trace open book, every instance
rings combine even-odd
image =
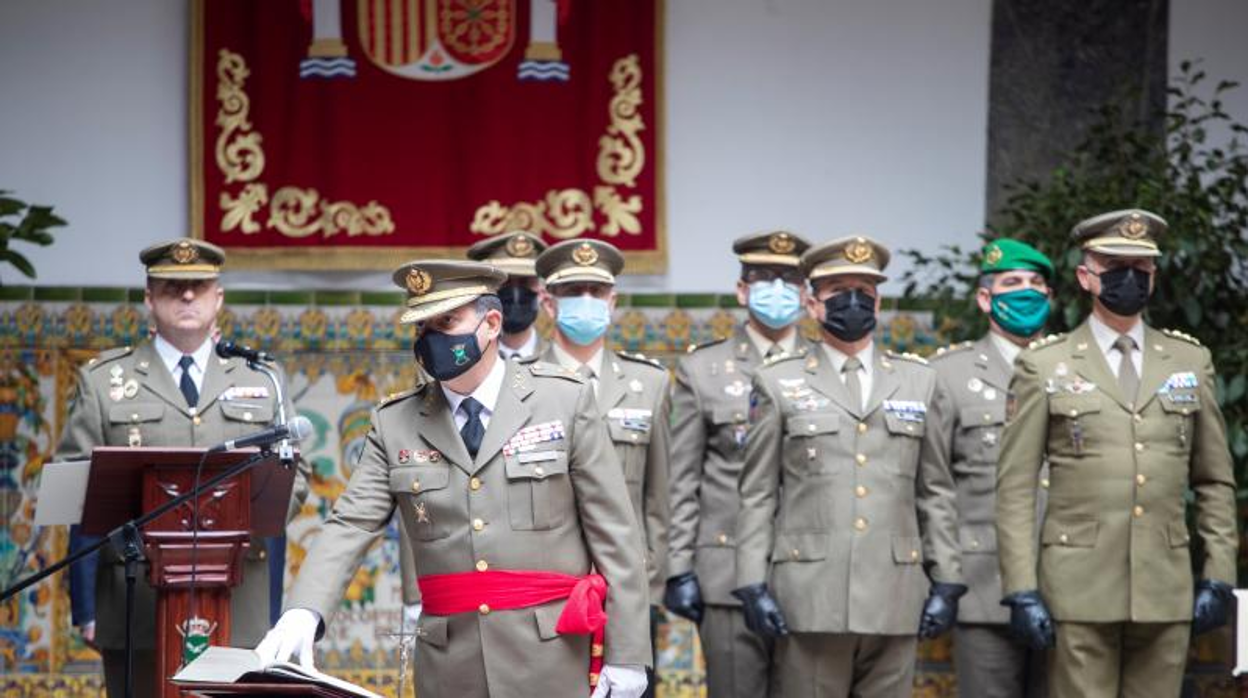
[[[259,655],[252,649],[212,646],[206,649],[203,654],[176,674],[172,680],[176,683],[191,687],[197,684],[281,683],[315,685],[341,692],[342,696],[358,696],[362,698],[384,698],[363,688],[313,669],[306,669],[300,665],[288,662],[279,662],[265,668],[261,666]]]

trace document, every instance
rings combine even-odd
[[[286,683],[316,685],[339,691],[344,696],[358,696],[362,698],[384,698],[378,694],[324,673],[289,662],[278,662],[266,668],[261,666],[259,656],[251,649],[213,646],[206,649],[202,655],[175,675],[172,680],[176,683],[192,687],[196,684]]]

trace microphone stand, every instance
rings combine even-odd
[[[251,369],[265,375],[273,385],[277,404],[277,414],[274,426],[288,426],[288,420],[284,392],[276,371],[271,367],[257,360],[247,359],[247,366]],[[278,457],[283,466],[289,469],[294,466],[294,449],[289,439],[282,439],[278,445]]]

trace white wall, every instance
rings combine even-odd
[[[990,15],[991,0],[667,0],[666,162],[669,274],[626,280],[627,288],[681,291],[724,291],[737,273],[728,243],[742,233],[786,225],[818,241],[862,231],[897,247],[971,241],[983,222]],[[14,189],[22,199],[54,204],[71,223],[53,248],[32,253],[43,285],[134,285],[140,280],[136,251],[150,242],[187,231],[187,5],[169,0],[129,0],[101,3],[66,0],[6,0],[0,6],[0,187]],[[234,274],[226,280],[233,286],[386,288],[386,274]]]
[[[1201,66],[1209,75],[1206,85],[1210,90],[1219,80],[1228,79],[1243,83],[1240,87],[1228,93],[1224,99],[1224,109],[1239,122],[1248,124],[1248,25],[1248,3],[1243,0],[1170,0],[1169,64],[1172,75],[1178,75],[1180,63],[1185,60],[1201,60]],[[1224,132],[1214,132],[1212,137],[1222,141],[1230,136]],[[1210,94],[1206,89],[1202,95]]]

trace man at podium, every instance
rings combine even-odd
[[[216,319],[224,299],[218,279],[225,251],[201,240],[179,239],[148,247],[139,254],[147,272],[145,300],[156,335],[139,345],[106,351],[82,368],[57,457],[68,460],[89,459],[96,446],[163,447],[209,447],[252,433],[271,425],[277,413],[276,393],[267,376],[250,369],[241,358],[222,359],[214,356]],[[125,670],[125,578],[123,560],[108,546],[70,567],[70,588],[73,624],[102,655],[108,696],[122,696]],[[270,576],[264,539],[254,539],[247,553],[242,584],[232,591],[232,644],[251,646],[263,636],[268,620]],[[156,681],[147,668],[156,666],[155,631],[156,596],[144,573],[136,580],[133,634],[136,697],[155,695]],[[301,471],[297,476],[287,518],[293,515],[307,494],[307,479]],[[70,543],[71,553],[94,542],[74,527]],[[287,403],[286,414],[295,414]]]

